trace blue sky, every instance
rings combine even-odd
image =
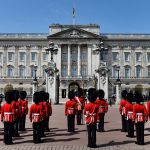
[[[76,14],[76,24],[99,24],[101,29],[101,33],[143,33],[150,34],[150,0],[0,0],[0,33],[48,33],[48,29],[49,25],[54,23],[65,24],[72,24],[72,10],[75,6]]]

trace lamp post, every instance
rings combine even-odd
[[[95,49],[94,50],[95,52],[99,54],[99,60],[100,62],[103,61],[103,53],[108,51],[108,48],[106,47],[104,47],[104,41],[103,43],[102,38],[99,43],[100,44],[97,44]]]
[[[108,72],[109,70],[103,56],[104,56],[104,52],[108,52],[108,48],[104,46],[104,42],[102,40],[101,38],[98,44],[96,44],[96,48],[95,46],[93,51],[95,54],[99,54],[99,62],[98,66],[95,70],[95,71],[98,75],[97,76],[98,81],[97,88],[99,89],[103,89],[105,93],[105,98],[108,99]]]
[[[52,42],[50,42],[49,45],[49,47],[45,49],[46,53],[46,54],[50,54],[50,61],[49,59],[48,64],[45,70],[46,74],[46,91],[49,93],[51,101],[55,104],[58,104],[59,102],[59,94],[58,96],[59,89],[57,85],[58,85],[57,82],[59,82],[57,78],[58,69],[57,69],[55,61],[54,63],[53,55],[56,54],[57,54],[58,50],[57,46]]]
[[[120,90],[121,82],[119,74],[120,76],[120,68],[119,64],[116,68],[117,73],[116,86],[116,104],[119,104],[120,100]]]
[[[45,49],[46,53],[47,54],[51,53],[50,61],[55,61],[53,60],[53,56],[55,53],[56,55],[58,51],[58,47],[57,49],[56,44],[55,46],[53,42],[50,42],[49,47]]]

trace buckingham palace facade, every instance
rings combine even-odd
[[[136,85],[142,85],[144,90],[144,94],[148,94],[150,87],[150,35],[146,34],[107,34],[101,33],[99,25],[92,24],[86,25],[67,25],[53,24],[49,26],[49,33],[39,33],[34,34],[30,33],[10,33],[6,34],[2,33],[0,35],[0,93],[4,93],[4,89],[7,84],[12,84],[14,88],[22,88],[28,92],[28,96],[32,94],[32,82],[34,78],[35,74],[35,63],[37,66],[37,72],[38,85],[39,89],[41,88],[45,88],[45,75],[46,77],[45,68],[49,60],[49,55],[45,51],[51,41],[58,47],[58,51],[57,55],[54,55],[54,60],[59,71],[60,87],[59,93],[60,97],[65,98],[69,90],[76,89],[80,87],[86,89],[93,86],[96,82],[95,76],[96,72],[95,71],[99,65],[100,59],[99,55],[94,53],[94,49],[98,43],[102,40],[107,48],[108,46],[108,51],[103,54],[103,58],[106,63],[109,70],[109,96],[115,93],[115,82],[118,77],[118,73],[117,66],[120,66],[119,76],[121,80],[121,88],[130,90],[134,89]]]

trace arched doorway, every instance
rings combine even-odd
[[[78,83],[77,82],[74,82],[70,83],[68,91],[74,91],[74,92],[78,91],[79,87],[80,87]]]

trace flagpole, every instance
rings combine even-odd
[[[75,25],[75,8],[73,7],[72,15],[73,19],[73,25]]]

